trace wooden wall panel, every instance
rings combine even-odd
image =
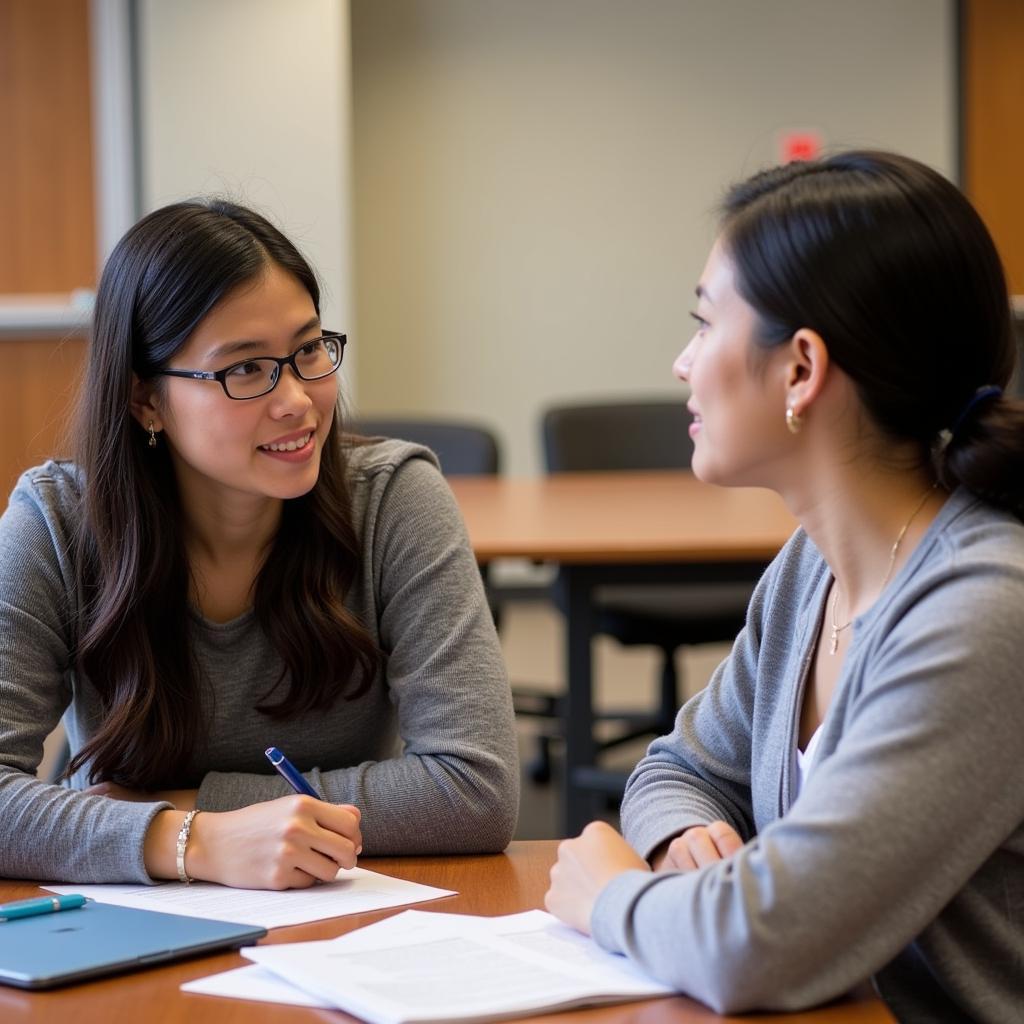
[[[1024,295],[1024,108],[1024,2],[1020,0],[963,0],[964,169],[966,189],[992,232],[1006,266],[1012,292]]]
[[[70,417],[84,360],[85,342],[81,337],[62,340],[30,338],[0,340],[0,354],[4,397],[0,404],[0,512],[5,507],[10,490],[23,470],[48,458],[69,455]]]
[[[0,220],[3,242],[0,246],[0,293],[68,292],[77,287],[94,287],[96,279],[89,34],[89,6],[87,0],[0,0]]]
[[[89,0],[0,0],[0,294],[66,293],[78,287],[94,287],[97,279],[91,106]],[[83,338],[0,338],[0,509],[4,508],[10,488],[23,469],[53,454],[64,454],[59,438],[65,431],[86,347]]]

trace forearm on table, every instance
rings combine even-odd
[[[518,774],[514,764],[491,753],[470,759],[445,755],[406,755],[402,757],[329,771],[315,769],[303,774],[316,791],[333,804],[354,804],[361,809],[364,855],[493,851],[503,849],[511,839],[518,811]],[[198,792],[196,805],[200,810],[225,811],[290,794],[291,789],[279,777],[240,773],[208,773]]]
[[[146,870],[143,847],[152,818],[169,805],[158,803],[129,803],[75,791],[45,783],[12,769],[0,768],[0,817],[5,823],[4,841],[0,846],[0,877],[46,879],[71,883],[105,883],[148,882],[153,879]]]

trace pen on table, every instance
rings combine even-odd
[[[80,908],[88,902],[87,898],[78,894],[68,894],[32,898],[0,904],[0,923],[22,918]]]
[[[281,751],[274,747],[270,747],[265,750],[265,755],[276,770],[291,786],[298,793],[320,799],[319,795]]]

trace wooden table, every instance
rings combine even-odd
[[[307,1024],[314,1021],[340,1022],[354,1020],[344,1013],[184,993],[178,987],[184,982],[249,963],[237,953],[224,953],[45,992],[30,993],[0,986],[0,1020],[18,1024],[100,1024],[127,1021],[162,1024]],[[418,906],[422,910],[494,915],[542,907],[550,866],[556,855],[556,841],[513,843],[504,855],[458,857],[382,858],[360,862],[368,868],[422,883],[457,890],[458,895]],[[677,997],[573,1011],[571,1016],[552,1015],[531,1019],[537,1021],[559,1020],[560,1024],[697,1024],[740,1019],[720,1017],[692,1000]],[[758,1016],[756,1021],[798,1024],[892,1024],[893,1018],[878,999],[866,998],[800,1014]],[[289,942],[331,938],[396,913],[392,910],[342,917],[272,931],[265,942]],[[40,894],[33,884],[0,881],[0,902]]]
[[[560,563],[567,596],[566,694],[561,725],[566,745],[562,800],[562,825],[565,835],[576,834],[596,813],[594,794],[602,788],[601,773],[596,770],[596,747],[593,730],[591,641],[595,631],[594,589],[602,585],[627,583],[752,581],[757,578],[797,525],[778,496],[767,490],[708,486],[685,471],[656,472],[557,473],[543,478],[456,477],[449,480],[465,519],[476,557],[483,564],[501,557],[519,557]]]

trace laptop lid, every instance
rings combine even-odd
[[[110,973],[134,969],[219,950],[253,944],[267,933],[262,927],[122,907],[90,901],[80,908],[0,922],[0,983],[27,989],[48,988]]]

